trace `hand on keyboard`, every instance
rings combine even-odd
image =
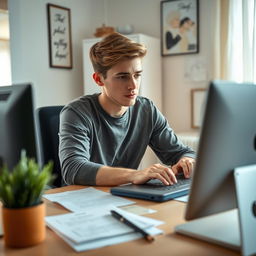
[[[176,175],[180,173],[184,173],[185,178],[188,178],[192,176],[193,168],[195,164],[195,159],[194,159],[190,157],[182,157],[176,164],[171,167],[172,170]]]
[[[171,185],[177,182],[176,177],[171,168],[168,167],[161,164],[154,164],[143,170],[141,170],[135,171],[131,173],[131,182],[134,184],[143,184],[148,181],[152,179],[157,179],[164,183],[163,184],[167,185]]]

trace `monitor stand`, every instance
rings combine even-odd
[[[252,165],[236,168],[235,167],[234,174],[238,209],[235,209],[221,213],[197,219],[175,227],[175,231],[178,233],[220,245],[234,250],[238,250],[242,252],[242,255],[251,255],[256,253],[256,244],[255,240],[256,234],[256,191],[255,187],[256,181],[256,165]]]

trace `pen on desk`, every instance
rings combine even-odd
[[[117,212],[113,210],[111,210],[111,212],[112,216],[119,220],[120,221],[124,223],[132,228],[136,231],[142,234],[144,238],[148,241],[153,241],[154,239],[154,237],[149,234],[145,231],[134,224]]]

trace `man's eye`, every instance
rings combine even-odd
[[[141,77],[141,74],[136,74],[133,76],[137,79]]]

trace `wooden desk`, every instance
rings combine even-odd
[[[0,256],[54,256],[77,255],[119,256],[134,255],[132,256],[143,255],[150,256],[175,255],[186,256],[184,255],[207,256],[216,256],[221,255],[225,256],[232,255],[240,255],[239,253],[225,248],[174,233],[174,227],[178,224],[184,223],[183,217],[185,208],[185,203],[174,201],[170,201],[162,203],[157,203],[143,200],[131,199],[140,205],[148,208],[157,210],[157,212],[147,216],[157,219],[162,220],[166,223],[158,227],[164,231],[163,235],[156,236],[156,239],[152,244],[143,239],[139,239],[134,241],[128,242],[84,252],[77,253],[53,231],[47,228],[46,239],[44,242],[36,246],[23,249],[16,249],[6,248],[4,245],[3,238],[0,239]],[[62,207],[45,199],[47,210],[47,215],[49,216],[68,212]],[[84,188],[83,186],[68,186],[62,188],[52,189],[46,192],[49,193],[53,193]],[[102,191],[109,192],[109,187],[96,187]]]

